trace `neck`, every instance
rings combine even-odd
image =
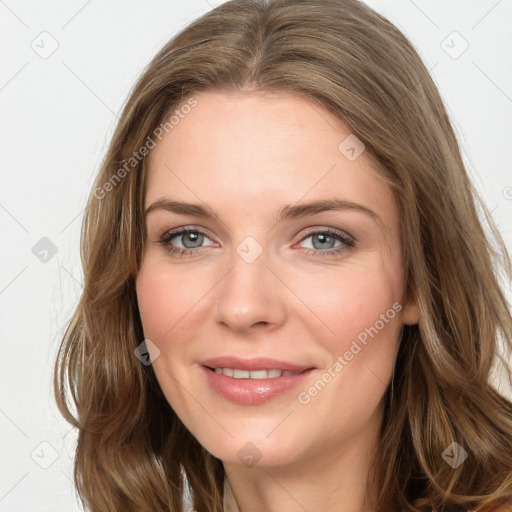
[[[368,489],[368,474],[372,457],[378,444],[378,435],[382,415],[379,409],[361,430],[351,437],[335,443],[324,443],[321,451],[284,466],[256,466],[249,468],[239,464],[225,462],[226,479],[225,512],[259,512],[263,510],[270,512],[303,512],[307,510],[340,510],[344,512],[375,512],[369,502],[370,496],[375,496],[375,489]]]

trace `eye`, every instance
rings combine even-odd
[[[181,228],[179,229],[165,234],[160,238],[159,243],[164,246],[165,250],[170,253],[180,256],[192,255],[197,249],[202,248],[202,245],[205,239],[209,240],[205,233],[197,229],[189,228]],[[181,246],[176,247],[173,241],[174,239],[181,240]]]
[[[355,240],[344,233],[334,229],[331,228],[322,230],[312,231],[302,238],[301,242],[311,239],[311,247],[307,247],[303,248],[308,255],[319,256],[332,256],[346,251],[355,246]],[[165,249],[169,253],[178,256],[190,256],[202,249],[205,239],[211,241],[203,231],[193,228],[181,228],[166,233],[160,238],[159,242]],[[175,239],[181,241],[176,245]]]
[[[350,237],[340,231],[331,228],[323,230],[314,231],[307,234],[301,241],[301,243],[311,238],[311,244],[312,248],[306,248],[306,253],[315,256],[327,256],[340,253],[346,251],[355,246],[355,241]],[[340,242],[338,246],[335,246],[336,242]]]

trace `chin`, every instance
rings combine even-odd
[[[222,436],[214,436],[208,435],[196,437],[201,445],[210,453],[224,462],[251,467],[256,466],[283,466],[296,462],[305,448],[304,434],[294,433],[284,429],[280,432],[267,428],[269,421],[264,421],[258,430],[253,424],[251,428],[245,428],[242,421],[235,432],[230,430],[231,436],[225,432]],[[273,422],[273,429],[279,423]]]

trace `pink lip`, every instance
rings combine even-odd
[[[232,357],[222,357],[201,361],[201,368],[211,388],[220,396],[230,401],[245,405],[257,405],[290,391],[306,379],[316,369],[312,367],[289,363],[266,358],[257,358],[244,360]],[[296,375],[279,377],[267,379],[238,379],[215,373],[209,368],[235,368],[243,370],[277,369],[303,372]]]

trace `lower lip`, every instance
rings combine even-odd
[[[250,379],[248,378],[238,379],[219,374],[202,365],[202,369],[211,388],[220,396],[230,401],[245,405],[257,405],[268,401],[291,390],[301,384],[310,376],[314,369],[310,369],[296,375],[284,376],[267,379]]]

